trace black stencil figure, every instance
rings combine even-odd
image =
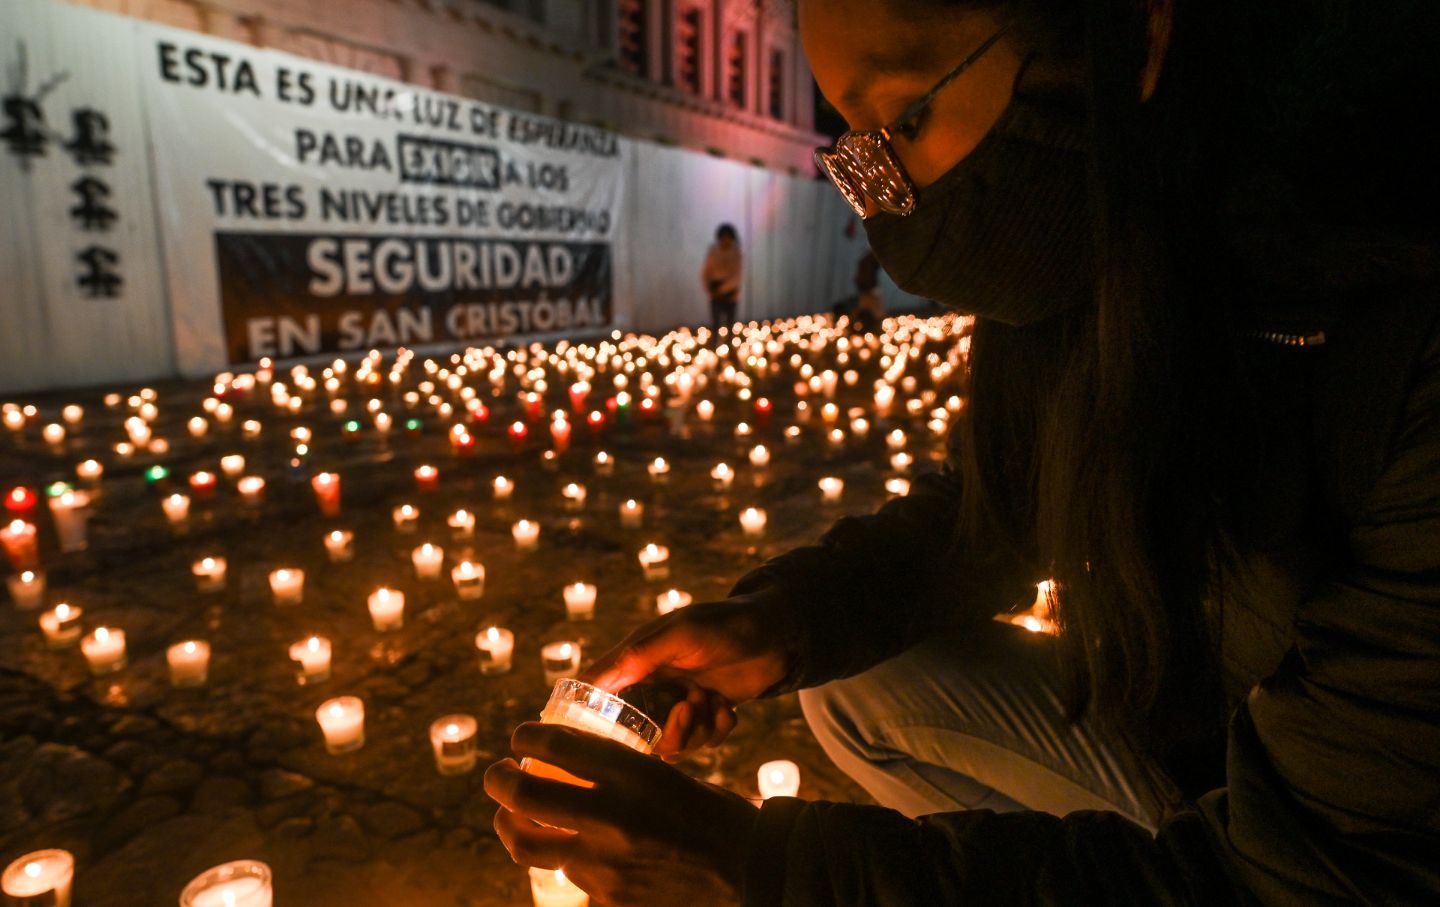
[[[70,209],[69,214],[82,230],[97,231],[109,231],[118,215],[116,211],[105,204],[104,200],[110,198],[111,190],[107,183],[90,176],[84,176],[71,185],[71,189],[79,196],[79,203]]]
[[[24,42],[18,42],[17,66],[9,72],[7,91],[0,99],[0,113],[4,118],[4,128],[0,130],[0,140],[9,152],[19,157],[22,169],[28,171],[32,160],[45,155],[53,136],[47,128],[42,104],[46,96],[68,77],[68,73],[59,73],[29,93],[28,55]]]
[[[109,139],[110,124],[107,116],[101,111],[89,107],[76,109],[72,112],[74,136],[65,146],[78,166],[108,165],[112,163],[116,147]]]
[[[119,294],[123,279],[114,269],[119,263],[119,255],[106,247],[92,246],[77,254],[77,258],[86,268],[76,281],[89,298],[116,298]]]

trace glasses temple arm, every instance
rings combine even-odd
[[[947,74],[923,96],[912,103],[891,123],[880,130],[888,142],[897,132],[903,131],[933,100],[942,91],[972,65],[1002,37],[1011,29],[1008,24],[999,29]]]

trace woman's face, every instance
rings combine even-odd
[[[800,37],[821,92],[854,129],[878,129],[890,123],[992,35],[1002,25],[994,11],[946,8],[939,4],[898,0],[799,0]],[[939,178],[975,148],[1007,106],[1025,52],[1008,33],[935,98],[922,116],[914,140],[896,135],[891,143],[914,183],[922,188]]]

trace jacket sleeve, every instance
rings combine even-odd
[[[952,459],[942,470],[918,477],[907,495],[891,500],[873,514],[841,518],[815,545],[794,549],[741,578],[731,594],[743,594],[766,590],[777,594],[776,627],[795,656],[792,672],[767,694],[771,696],[856,674],[908,648],[937,628],[969,620],[982,620],[1034,596],[1033,580],[1007,551],[964,551],[955,543],[961,480]]]
[[[889,810],[841,804],[774,801],[765,804],[747,866],[745,907],[899,907],[912,904],[945,905],[1120,903],[1130,904],[1413,905],[1440,903],[1440,344],[1432,343],[1410,392],[1384,468],[1346,533],[1347,557],[1301,606],[1293,648],[1276,673],[1255,687],[1231,719],[1226,783],[1152,836],[1113,813],[946,813],[911,821]]]

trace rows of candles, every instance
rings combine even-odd
[[[51,453],[110,448],[110,453],[77,462],[73,481],[51,484],[41,497],[23,485],[7,492],[0,542],[13,569],[6,586],[18,609],[39,611],[39,627],[51,649],[78,647],[97,678],[127,669],[125,629],[103,624],[86,630],[83,608],[66,601],[50,607],[38,535],[47,509],[61,556],[86,550],[88,513],[102,505],[107,473],[123,476],[140,468],[158,496],[158,516],[177,534],[187,533],[200,508],[222,507],[231,487],[241,506],[258,513],[266,506],[267,465],[257,450],[219,449],[285,431],[285,478],[305,481],[319,516],[333,522],[347,514],[345,467],[311,472],[310,461],[335,425],[342,443],[367,442],[392,459],[396,444],[425,436],[427,419],[443,424],[450,454],[461,461],[499,444],[553,471],[582,455],[570,453],[581,437],[599,448],[612,431],[648,421],[673,436],[734,441],[737,456],[715,461],[707,471],[715,492],[729,495],[743,469],[763,477],[779,457],[809,456],[781,451],[815,436],[833,450],[866,441],[882,425],[885,494],[905,495],[918,458],[933,459],[965,401],[940,391],[962,365],[969,344],[962,319],[895,319],[882,334],[853,337],[819,318],[748,326],[731,336],[681,330],[660,338],[615,335],[599,343],[471,349],[437,361],[403,350],[389,360],[373,351],[357,363],[338,359],[317,373],[301,364],[282,374],[267,360],[252,372],[218,375],[199,412],[183,418],[184,436],[164,437],[160,396],[153,388],[104,400],[122,436],[109,436],[78,404],[63,407],[60,421],[44,424],[39,436]],[[477,510],[459,506],[443,519],[452,542],[420,536],[410,548],[409,569],[423,588],[446,583],[459,603],[485,597],[487,569],[474,555]],[[473,716],[452,713],[435,720],[428,730],[437,772],[466,773],[476,766],[478,724]],[[332,754],[350,753],[365,745],[365,713],[362,699],[341,693],[314,707],[320,738]],[[657,536],[637,545],[632,563],[651,586],[655,613],[665,614],[693,603],[689,592],[667,586],[673,569],[670,549]],[[420,535],[421,515],[451,472],[464,475],[469,467],[433,461],[413,467],[414,499],[390,507],[394,536]],[[210,683],[211,643],[199,638],[174,641],[165,651],[169,680],[178,690]],[[603,481],[624,464],[657,488],[669,484],[678,466],[658,454],[638,461],[597,448],[583,457],[596,480]],[[288,645],[298,683],[308,687],[330,680],[332,656],[343,643],[315,634]],[[473,637],[480,676],[511,672],[517,637],[506,627],[486,624]],[[404,628],[407,594],[389,583],[375,587],[364,603],[375,633],[391,633]],[[584,653],[580,638],[544,641],[539,661],[546,684],[578,673]],[[306,607],[306,571],[295,564],[271,564],[265,578],[276,607]],[[564,584],[560,594],[569,621],[593,620],[603,589],[582,575]],[[229,563],[216,551],[190,564],[197,593],[214,594],[227,588]],[[553,506],[562,514],[596,519],[595,496],[579,477],[563,483]],[[793,762],[763,765],[756,778],[761,796],[792,794],[800,782]],[[729,525],[753,550],[771,527],[764,507],[740,506]],[[331,524],[321,536],[328,561],[339,566],[355,560],[356,531]],[[531,875],[536,904],[561,904],[577,890],[558,874],[536,870]],[[14,443],[29,444],[31,426],[43,421],[36,406],[4,404],[2,417]],[[540,550],[547,522],[531,512],[509,523],[516,552]],[[653,530],[644,500],[625,498],[609,517],[623,530]],[[172,476],[165,459],[190,450],[214,451],[208,464],[184,477]],[[498,473],[485,486],[497,512],[516,500],[517,478]],[[839,475],[823,475],[812,485],[821,504],[840,505],[848,486]],[[761,389],[788,384],[794,406],[783,406]],[[721,426],[719,400],[741,415],[727,429]],[[516,402],[515,419],[491,418],[509,398]],[[866,397],[865,405],[841,406],[840,394]],[[869,388],[860,386],[862,368],[879,373]],[[916,439],[932,446],[917,456]]]

